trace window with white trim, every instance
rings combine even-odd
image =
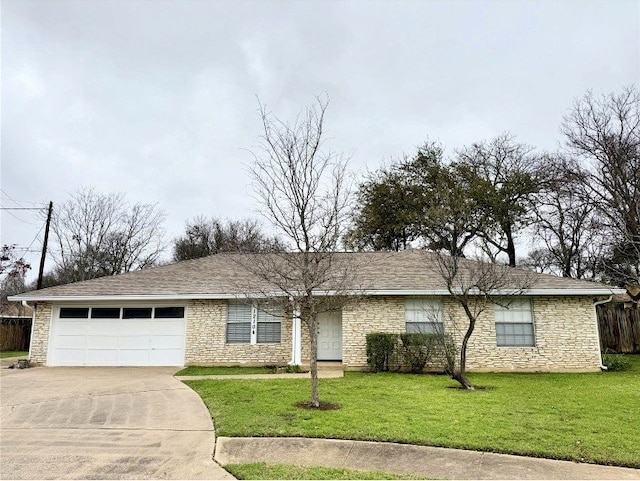
[[[504,305],[495,305],[496,336],[497,346],[535,346],[535,342],[532,304],[530,299],[524,298],[508,300]]]
[[[250,302],[244,301],[231,301],[228,303],[227,334],[226,339],[228,344],[240,343],[251,344],[274,343],[281,343],[282,306],[278,305],[271,306],[266,303]]]
[[[406,333],[442,333],[444,328],[443,317],[443,305],[442,300],[438,299],[420,298],[408,298],[405,302],[405,311]]]
[[[229,302],[228,307],[227,330],[227,343],[250,343],[251,339],[251,333],[253,310],[252,304],[240,302]]]

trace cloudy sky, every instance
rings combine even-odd
[[[186,220],[201,214],[223,218],[257,217],[257,207],[251,196],[247,167],[260,133],[257,98],[282,119],[291,119],[318,94],[327,93],[331,100],[326,120],[330,148],[350,155],[352,171],[360,173],[412,152],[428,138],[441,141],[449,153],[466,144],[510,131],[521,141],[545,150],[556,150],[562,141],[558,125],[574,100],[590,89],[599,94],[614,91],[640,80],[640,4],[639,0],[566,1],[374,1],[211,1],[2,0],[1,21],[1,169],[2,207],[58,205],[81,186],[92,186],[101,193],[123,192],[131,202],[157,203],[166,214],[167,241],[182,232]],[[42,220],[33,211],[2,211],[1,242],[40,249]],[[37,265],[39,254],[28,252],[26,257]]]

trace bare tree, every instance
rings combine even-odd
[[[173,243],[173,257],[175,261],[179,261],[197,258],[224,252],[267,252],[277,250],[282,250],[283,246],[278,238],[268,236],[263,233],[259,223],[255,220],[251,219],[221,221],[215,218],[208,219],[201,216],[187,223],[184,235],[175,239]]]
[[[466,375],[467,348],[478,321],[483,313],[493,306],[499,305],[508,307],[515,297],[521,295],[532,283],[532,272],[513,268],[501,264],[470,260],[452,256],[440,251],[424,254],[435,257],[439,273],[452,299],[456,301],[465,313],[466,320],[463,337],[452,344],[450,336],[443,337],[443,347],[448,366],[447,370],[451,377],[458,382],[464,388],[470,390],[475,389]],[[453,361],[456,354],[459,356],[457,362]],[[457,324],[452,321],[452,326]]]
[[[55,275],[60,283],[79,281],[107,275],[113,275],[143,268],[154,264],[163,250],[163,224],[164,216],[155,205],[138,203],[130,206],[123,194],[100,194],[87,187],[77,192],[54,213],[51,226],[54,239],[53,253],[56,263]]]
[[[24,278],[26,273],[31,267],[29,263],[22,257],[17,257],[15,253],[16,245],[3,245],[0,254],[0,276],[4,276],[7,278]]]
[[[609,280],[620,285],[631,284],[640,285],[640,92],[636,86],[624,88],[621,92],[596,97],[591,91],[575,102],[573,108],[564,118],[562,126],[568,150],[574,155],[583,160],[587,167],[584,179],[579,185],[595,207],[605,226],[611,240],[605,274]]]
[[[318,97],[314,105],[307,108],[294,123],[285,122],[274,116],[261,104],[260,109],[263,131],[259,148],[253,153],[254,161],[251,170],[256,195],[264,215],[289,242],[290,251],[244,257],[243,267],[266,284],[261,296],[276,302],[288,299],[291,307],[288,311],[308,329],[310,343],[311,407],[319,407],[317,352],[318,315],[325,312],[340,311],[354,293],[355,269],[346,256],[336,252],[348,217],[349,192],[346,183],[346,160],[323,148],[325,110],[328,105],[328,99]]]
[[[559,155],[547,156],[545,163],[547,178],[532,204],[532,210],[535,216],[534,231],[537,238],[542,241],[544,247],[529,254],[530,260],[536,260],[536,267],[567,277],[578,278],[594,278],[598,275],[597,268],[591,261],[594,252],[599,252],[602,244],[602,226],[593,203],[576,189],[576,184],[582,183],[586,174],[576,161]]]

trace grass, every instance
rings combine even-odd
[[[364,471],[336,468],[314,467],[298,466],[282,464],[250,463],[252,464],[231,464],[223,467],[238,479],[263,480],[296,480],[300,479],[309,480],[376,480],[423,479],[414,477],[398,475],[379,471]]]
[[[215,421],[217,434],[221,436],[292,436],[384,441],[470,449],[605,464],[640,467],[640,356],[629,356],[630,370],[619,372],[567,374],[478,373],[470,375],[472,382],[486,389],[471,392],[451,388],[457,385],[446,376],[427,375],[348,373],[342,379],[320,379],[321,399],[343,405],[341,410],[319,411],[296,409],[293,404],[309,398],[309,380],[214,380],[185,382],[203,398]]]
[[[26,351],[0,351],[0,358],[24,357],[28,356],[28,352]]]
[[[272,374],[276,372],[276,368],[271,366],[259,367],[218,367],[196,366],[189,366],[176,373],[175,376],[186,376],[209,375],[233,375],[256,374]]]

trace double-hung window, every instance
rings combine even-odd
[[[253,307],[251,303],[235,302],[229,302],[228,307],[227,330],[227,343],[249,343],[251,340],[252,316]]]
[[[256,343],[281,343],[282,306],[280,305],[271,306],[264,303],[256,304],[257,310],[257,324]]]
[[[535,342],[533,316],[532,305],[530,299],[522,298],[507,301],[502,305],[495,305],[496,338],[498,346],[534,346]]]
[[[406,333],[427,333],[438,334],[443,332],[443,302],[439,299],[417,298],[410,298],[405,301],[405,311]]]
[[[270,305],[266,303],[259,303],[255,301],[230,301],[228,305],[227,332],[226,340],[228,344],[239,343],[251,344],[274,343],[281,343],[281,338],[282,308],[278,305]]]

